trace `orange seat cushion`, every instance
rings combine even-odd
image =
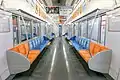
[[[37,57],[40,53],[40,51],[38,50],[33,50],[29,52],[28,59],[29,59],[31,64],[33,63],[33,62]]]
[[[28,42],[27,41],[24,45],[26,52],[26,54],[28,54],[30,50]]]
[[[90,58],[86,57],[83,59],[87,62],[88,62]]]
[[[25,55],[23,56],[28,56],[28,58],[30,62],[30,63],[34,63],[32,62],[37,58],[40,53],[40,50],[31,50],[30,51],[28,42],[24,42],[26,43],[18,44],[20,45],[13,47],[15,48],[9,49],[19,53]],[[29,54],[28,55],[28,53],[29,53]]]
[[[94,53],[93,52],[95,46],[95,43],[94,42],[90,42],[90,53]]]
[[[19,50],[17,46],[11,49],[10,50],[14,51],[19,53]]]
[[[101,46],[101,51],[107,50],[109,49],[104,46]]]
[[[90,44],[90,49],[88,50],[80,50],[79,53],[83,59],[87,62],[88,62],[91,57],[92,56],[96,56],[94,55],[98,54],[96,53],[109,49],[104,46],[100,46],[102,45],[92,42]]]
[[[26,55],[27,54],[25,48],[24,44],[19,44],[21,45],[18,45],[19,52],[23,54],[24,55]]]
[[[40,50],[31,50],[30,49],[29,54],[34,54],[39,53],[40,55]]]
[[[95,46],[92,54],[93,56],[97,54],[99,52],[100,52],[101,47],[100,46],[99,44],[95,44]]]
[[[79,53],[83,59],[87,62],[88,62],[88,61],[91,57],[91,56],[88,50],[80,50]]]

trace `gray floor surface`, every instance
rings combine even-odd
[[[53,42],[45,52],[41,59],[40,59],[38,64],[34,70],[31,74],[31,75],[27,76],[29,75],[24,75],[23,73],[23,75],[18,77],[18,76],[13,79],[14,80],[107,80],[104,76],[100,74],[96,74],[95,72],[88,73],[84,68],[80,61],[79,60],[76,56],[74,51],[72,50],[70,45],[66,42],[64,38],[56,38]],[[56,48],[56,52],[55,50]]]

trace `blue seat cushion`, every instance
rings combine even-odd
[[[43,41],[42,43],[38,45],[34,48],[35,50],[38,49],[41,51],[45,48],[49,41]]]
[[[76,48],[75,49],[79,51],[79,50],[83,48],[79,45],[79,43],[75,41],[71,43],[73,44],[72,45]]]
[[[82,48],[85,49],[89,49],[89,46],[90,40],[86,38],[81,38],[79,41],[80,46],[84,47]]]
[[[49,38],[45,36],[43,36],[44,40],[47,41],[49,40]]]
[[[45,41],[41,44],[40,45],[39,49],[40,47],[40,51],[41,51],[45,48],[49,41]]]
[[[72,41],[76,40],[76,36],[74,36],[69,39]]]
[[[30,42],[29,40],[29,45],[31,50],[35,48],[34,47],[32,40]]]
[[[34,39],[33,39],[29,41],[30,49],[33,50],[38,50],[42,51],[46,46],[48,44],[49,40],[47,37],[39,37]]]

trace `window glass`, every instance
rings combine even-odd
[[[79,24],[77,23],[75,23],[75,37],[76,35],[78,38],[79,34],[78,36],[79,32],[79,29],[78,28]]]
[[[92,27],[92,23],[93,19],[89,20],[88,21],[88,38],[90,38],[91,34]]]
[[[82,22],[81,23],[81,36],[83,37],[87,37],[87,20]]]
[[[27,37],[28,37],[28,39],[31,39],[32,38],[32,35],[31,34],[32,34],[31,23],[30,21],[25,21],[25,25],[21,19],[21,25],[20,26],[21,26],[21,41],[24,41],[27,40]],[[26,26],[25,26],[26,25]]]
[[[89,20],[88,23],[88,38],[92,39],[93,40],[98,41],[98,37],[100,29],[99,30],[100,24],[100,18],[96,18],[95,23],[94,21],[94,26],[92,26],[93,20],[94,19]]]
[[[78,25],[78,36],[81,37],[81,22],[79,22]]]
[[[39,35],[39,24],[36,22],[34,22],[33,27],[33,37],[35,37]]]

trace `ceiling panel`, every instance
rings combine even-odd
[[[52,0],[53,6],[65,6],[65,4],[66,0]]]
[[[42,0],[46,6],[72,6],[80,0]]]

